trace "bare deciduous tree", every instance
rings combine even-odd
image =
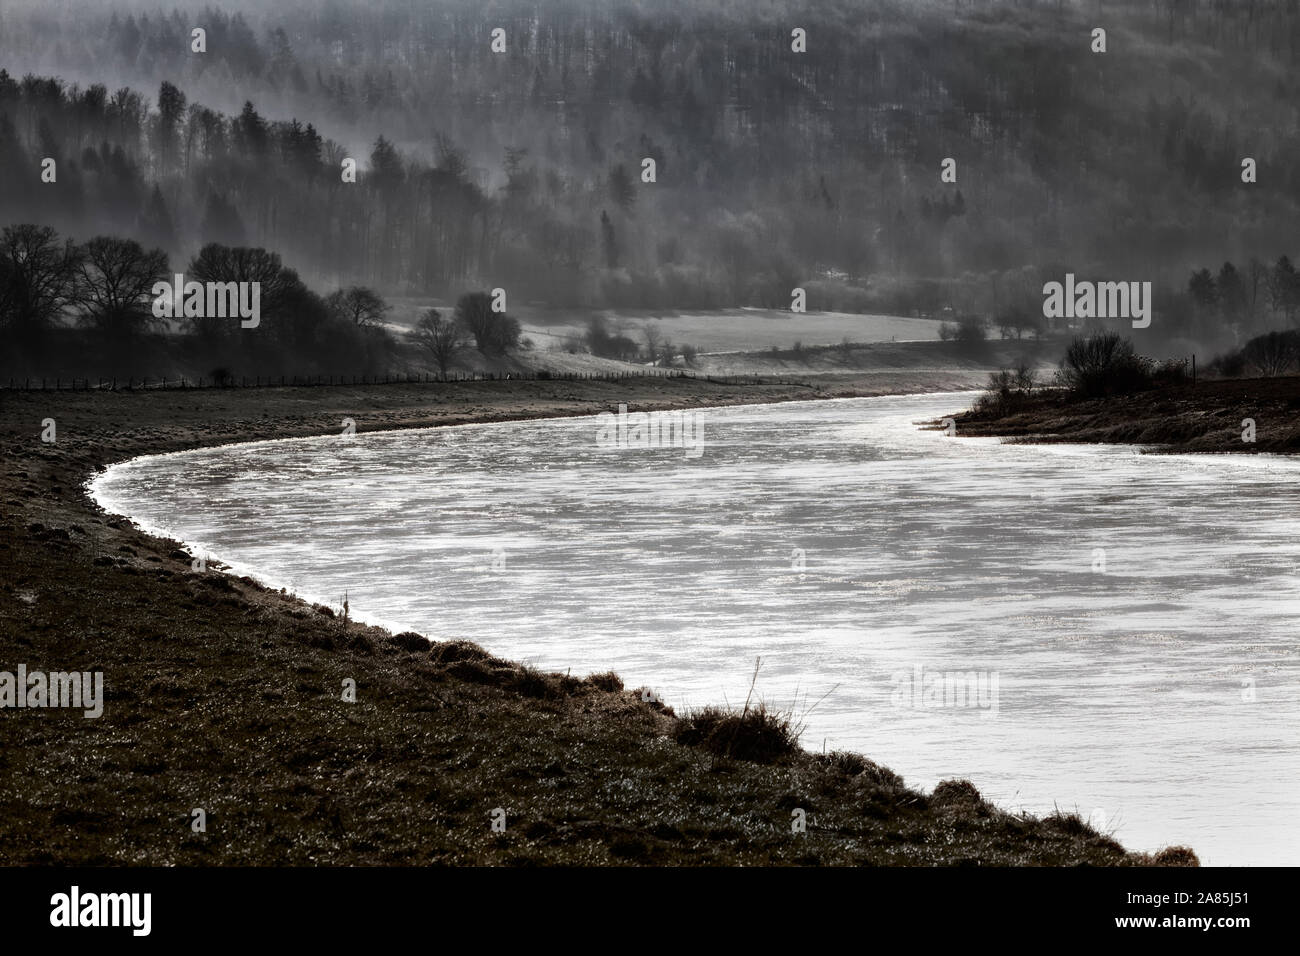
[[[411,334],[412,339],[428,354],[438,367],[440,375],[445,378],[452,362],[463,343],[461,331],[455,322],[443,318],[437,309],[430,308],[423,313]]]
[[[165,276],[168,270],[167,256],[161,249],[147,250],[133,240],[101,236],[90,240],[82,248],[82,256],[78,264],[74,295],[76,304],[82,309],[82,321],[118,341],[128,341],[153,323],[151,290],[154,284]]]
[[[353,286],[332,292],[325,301],[332,315],[358,326],[370,326],[379,324],[391,308],[379,294],[370,288],[362,286]]]
[[[455,310],[455,320],[469,337],[473,339],[476,347],[486,354],[501,354],[518,345],[521,329],[518,321],[504,313],[493,312],[490,297],[486,292],[464,294],[458,301]]]
[[[659,327],[650,323],[645,323],[641,330],[646,346],[646,354],[649,361],[657,361],[659,356],[663,338]]]
[[[5,227],[0,237],[0,325],[13,340],[26,341],[37,335],[57,318],[73,293],[73,282],[81,254],[71,240],[60,242],[54,229],[28,224]]]

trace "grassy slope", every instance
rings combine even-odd
[[[1003,367],[1013,367],[1022,361],[1032,366],[1042,366],[1055,347],[1054,342],[1012,341],[993,339],[972,348],[955,342],[891,342],[813,347],[805,347],[798,353],[787,347],[780,350],[748,351],[700,355],[694,365],[698,374],[791,376],[874,372],[896,374],[942,370],[961,375],[969,388],[981,388],[986,385],[989,373]]]
[[[1009,815],[985,804],[968,784],[949,784],[925,796],[865,759],[783,752],[767,765],[718,754],[718,744],[605,675],[580,681],[494,660],[473,645],[427,641],[343,622],[325,610],[219,573],[191,573],[188,555],[100,512],[85,498],[81,482],[100,466],[141,453],[332,430],[345,414],[364,429],[601,410],[623,400],[640,407],[825,397],[858,391],[851,381],[819,389],[717,386],[681,381],[624,384],[558,382],[112,394],[1,394],[0,541],[0,669],[104,670],[107,710],[98,721],[60,710],[0,713],[0,863],[177,864],[551,863],[1150,864],[1069,816],[1037,820]],[[48,446],[37,439],[43,417],[58,421],[58,443]],[[508,811],[506,833],[492,834],[488,814],[498,806]],[[808,833],[791,835],[791,810],[807,810]],[[190,831],[191,809],[207,810],[207,833]],[[338,699],[345,678],[358,682],[358,703]],[[1167,851],[1159,862],[1193,862],[1191,851]],[[455,622],[434,639],[456,638]]]

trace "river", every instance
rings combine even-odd
[[[858,750],[925,789],[949,777],[969,777],[986,797],[1009,810],[1077,812],[1133,849],[1190,844],[1207,865],[1300,863],[1300,670],[1296,625],[1300,604],[1300,462],[1265,456],[1155,456],[1124,447],[1008,445],[918,429],[914,423],[965,408],[972,395],[960,392],[698,410],[701,447],[608,447],[591,417],[368,433],[249,444],[135,459],[96,477],[91,491],[104,507],[265,581],[337,608],[346,591],[353,616],[439,639],[469,638],[501,656],[579,675],[613,669],[632,687],[647,686],[676,708],[745,699],[759,657],[755,695],[800,717],[805,748]]]

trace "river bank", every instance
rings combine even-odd
[[[1079,401],[1054,391],[1014,400],[1008,405],[953,413],[958,437],[997,437],[1019,443],[1113,443],[1151,446],[1152,451],[1171,453],[1263,453],[1294,454],[1300,451],[1300,377],[1214,380],[1113,397]]]
[[[192,570],[190,555],[98,510],[85,496],[83,481],[105,466],[134,456],[232,442],[328,433],[351,417],[359,431],[599,412],[624,403],[639,410],[970,388],[969,376],[955,375],[819,380],[815,386],[722,385],[686,379],[627,382],[516,382],[128,393],[6,393],[0,415],[4,448],[0,618],[7,650],[0,670],[104,672],[104,715],[91,721],[73,710],[7,711],[0,717],[0,844],[5,864],[923,864],[1128,864],[1193,862],[1191,851],[1173,849],[1155,858],[1128,852],[1072,815],[1035,820],[990,807],[969,784],[949,782],[924,795],[864,757],[790,750],[778,720],[682,720],[609,674],[579,679],[504,662],[457,638],[457,622],[429,638],[362,626],[248,579]],[[806,833],[791,832],[797,809],[806,815]],[[355,681],[356,703],[341,700],[347,681]],[[55,442],[41,442],[47,418],[54,422]],[[504,811],[504,833],[491,827],[496,809]]]

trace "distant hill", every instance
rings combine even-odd
[[[319,287],[363,281],[388,293],[453,297],[465,289],[507,287],[514,301],[600,308],[788,308],[793,287],[808,288],[811,309],[917,314],[947,307],[984,313],[1041,306],[1041,282],[1068,272],[1157,282],[1168,313],[1193,268],[1294,254],[1293,223],[1300,212],[1299,7],[1288,0],[1228,4],[1182,0],[818,3],[793,12],[776,5],[517,0],[308,4],[301,1],[267,7],[112,3],[95,8],[7,3],[0,44],[0,222],[41,221],[81,240],[99,232],[133,235],[184,262],[204,240],[267,246]],[[58,185],[38,183],[43,157],[59,160]],[[191,29],[206,29],[206,53],[191,52]],[[1256,160],[1257,183],[1241,182],[1242,159]],[[358,161],[357,183],[341,182],[341,163]],[[505,52],[492,52],[492,29],[505,30]],[[955,160],[955,182],[941,181],[942,160]],[[805,31],[806,53],[792,50],[794,29]]]

